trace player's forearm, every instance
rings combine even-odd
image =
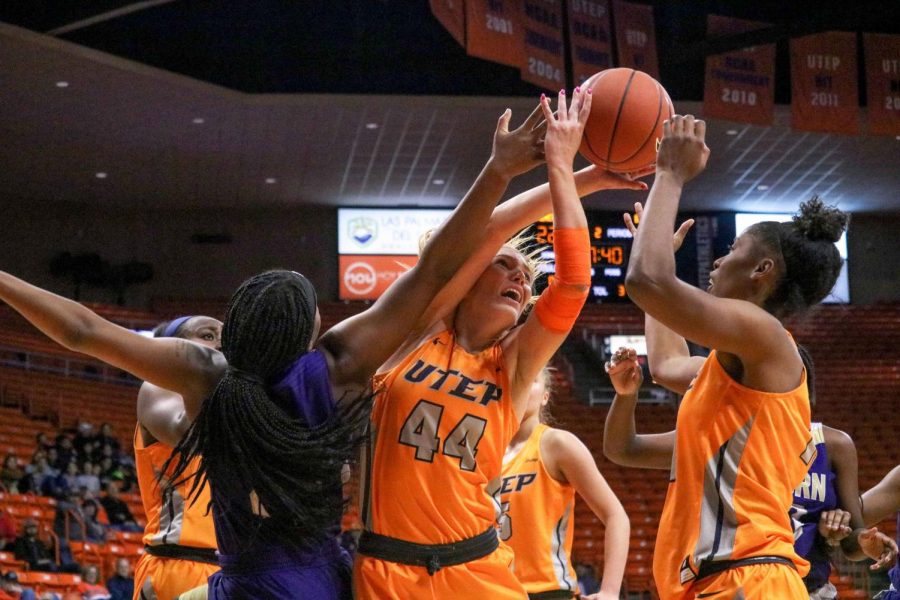
[[[474,250],[483,238],[485,227],[498,201],[507,188],[510,177],[503,173],[489,160],[471,188],[450,217],[431,239],[423,252],[422,261],[433,269],[441,280],[448,281]]]
[[[672,244],[672,234],[683,185],[663,172],[658,174],[648,197],[643,213],[640,226],[635,236],[627,273],[626,285],[629,289],[629,295],[634,298],[646,293],[661,292],[660,286],[675,277],[675,262]]]
[[[587,229],[587,220],[577,192],[574,176],[570,166],[555,165],[551,164],[548,169],[549,186],[553,210],[554,228]]]
[[[605,523],[604,556],[604,562],[603,577],[601,585],[601,591],[618,597],[628,557],[630,534],[630,524],[627,514],[621,505],[617,504],[616,510],[608,516]]]
[[[604,425],[603,448],[604,455],[616,464],[632,466],[635,460],[632,450],[637,438],[634,413],[637,401],[637,394],[620,394],[616,393]]]
[[[0,298],[46,335],[58,343],[72,350],[83,351],[92,328],[104,320],[82,305],[32,285],[5,272],[0,272]]]

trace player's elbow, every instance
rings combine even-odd
[[[604,435],[603,446],[603,453],[609,460],[616,464],[624,466],[628,461],[627,458],[627,450],[624,443],[619,440],[615,440],[612,436]]]
[[[667,299],[671,286],[675,282],[672,276],[657,271],[630,267],[627,273],[625,281],[626,293],[635,303],[642,307],[644,303],[651,302],[657,299]]]

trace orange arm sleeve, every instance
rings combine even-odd
[[[535,309],[537,317],[544,328],[555,333],[568,333],[573,326],[586,300],[591,281],[590,250],[589,234],[586,228],[563,228],[554,230],[554,247],[556,270],[555,275],[536,303]]]

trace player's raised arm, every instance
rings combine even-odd
[[[634,417],[638,392],[643,381],[643,375],[634,350],[629,348],[620,348],[615,353],[612,359],[607,365],[607,370],[616,392],[604,425],[603,452],[611,461],[624,466],[653,469],[670,469],[675,445],[675,431],[656,434],[637,434]]]
[[[654,382],[678,394],[684,394],[704,361],[704,358],[691,356],[686,339],[663,325],[649,314],[645,312],[645,331],[648,353],[648,365]],[[687,219],[677,229],[673,238],[673,251],[677,252],[694,223],[694,219]],[[624,213],[623,218],[626,226],[633,236],[638,232],[634,221],[629,213]],[[640,222],[644,207],[637,201],[634,205],[635,214]]]
[[[0,298],[50,338],[68,349],[86,354],[181,395],[192,401],[201,402],[216,384],[227,364],[220,352],[182,339],[151,339],[110,322],[82,305],[32,285],[7,273],[0,272]]]
[[[542,106],[548,125],[545,148],[554,219],[554,249],[556,264],[555,276],[541,296],[523,326],[504,341],[509,363],[515,375],[513,382],[513,395],[518,415],[523,413],[527,391],[538,374],[569,333],[587,297],[590,284],[590,245],[585,214],[577,193],[572,166],[590,110],[592,91],[576,89],[569,107],[564,90],[560,92],[557,114],[552,113],[548,99],[542,96]]]
[[[528,171],[541,162],[540,130],[533,128],[537,118],[532,114],[525,126],[509,132],[511,111],[507,110],[500,118],[495,132],[491,156],[470,190],[448,220],[436,231],[415,267],[393,284],[370,309],[335,326],[322,337],[319,345],[333,356],[332,381],[337,384],[364,383],[397,349],[421,319],[423,313],[434,297],[450,280],[483,239],[486,225],[496,204],[512,178]]]

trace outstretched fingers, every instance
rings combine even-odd
[[[550,108],[550,100],[545,94],[541,94],[540,105],[546,123],[548,123],[555,120],[555,116]]]

